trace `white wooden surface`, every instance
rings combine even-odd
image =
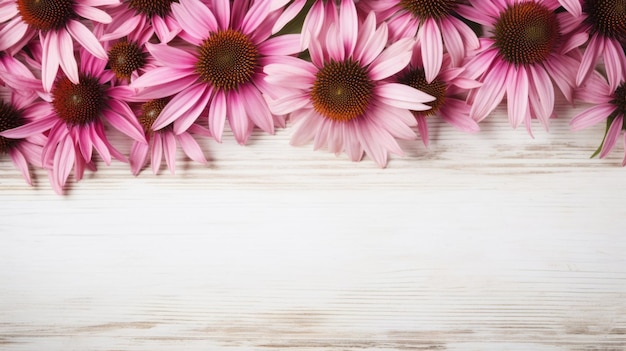
[[[418,142],[406,143],[407,158],[393,158],[386,170],[378,169],[371,160],[354,163],[327,153],[288,146],[289,130],[280,130],[274,137],[256,133],[248,147],[239,147],[229,135],[223,144],[205,141],[211,161],[208,167],[189,163],[179,154],[177,175],[152,176],[148,170],[135,179],[125,165],[117,162],[74,185],[65,198],[50,191],[44,172],[37,171],[37,187],[28,188],[7,158],[0,165],[0,351],[69,350],[423,350],[626,351],[626,170],[621,168],[621,147],[604,160],[588,159],[601,138],[602,126],[578,133],[569,133],[567,122],[574,110],[560,106],[563,118],[553,121],[550,135],[536,127],[536,139],[530,139],[523,129],[511,130],[500,109],[476,136],[460,133],[443,124],[433,124],[433,144],[428,151]]]

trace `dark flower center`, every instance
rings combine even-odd
[[[457,0],[401,0],[399,5],[411,13],[415,17],[421,19],[426,19],[430,18],[437,19],[443,18],[451,14],[457,7]]]
[[[560,37],[560,29],[556,14],[540,3],[532,2],[524,2],[511,5],[502,13],[495,26],[495,46],[499,48],[500,54],[506,61],[519,65],[529,65],[544,61],[554,49]]]
[[[22,116],[20,112],[11,105],[4,102],[0,100],[0,132],[19,127],[25,124],[25,120]],[[8,153],[12,148],[16,146],[19,141],[18,139],[13,139],[7,138],[0,136],[0,153]]]
[[[362,115],[366,110],[369,104],[373,94],[374,84],[368,75],[366,70],[358,62],[350,59],[340,62],[332,61],[326,64],[317,72],[316,77],[311,93],[312,102],[315,110],[331,120],[344,122],[349,121]]]
[[[146,54],[141,49],[137,43],[125,41],[119,41],[111,47],[108,53],[109,62],[109,66],[118,79],[130,79],[132,72],[133,72],[143,67],[146,63]]]
[[[170,13],[171,9],[170,5],[174,2],[179,2],[172,0],[129,0],[128,3],[129,8],[134,9],[137,13],[145,15],[149,17],[156,15],[160,17],[166,17]]]
[[[55,111],[59,117],[69,125],[84,125],[95,121],[99,116],[105,106],[105,87],[99,83],[97,78],[89,76],[81,75],[79,84],[74,84],[66,77],[58,80],[52,90],[53,101],[52,103]]]
[[[73,14],[73,10],[72,9],[74,1],[70,0],[17,0],[17,8],[23,20],[32,27],[38,30],[45,31],[54,30],[63,27]]]
[[[255,44],[251,41],[249,37],[239,31],[229,29],[225,31],[219,31],[211,34],[203,43],[199,49],[199,58],[196,64],[196,72],[204,82],[212,84],[216,88],[224,90],[230,90],[235,89],[240,85],[250,81],[255,71],[259,57],[259,52]]]
[[[606,37],[622,39],[626,39],[626,0],[587,0],[583,2],[583,11],[588,14],[586,21],[591,27],[593,32],[597,32]]]
[[[170,100],[170,98],[163,98],[151,100],[146,102],[141,105],[141,113],[138,117],[139,122],[142,126],[145,132],[149,133],[153,132],[152,126],[162,111]],[[171,124],[165,128],[171,128]]]
[[[407,85],[433,96],[435,100],[430,102],[424,103],[432,108],[430,110],[420,111],[413,111],[414,114],[421,116],[431,116],[438,112],[445,102],[447,89],[447,84],[443,81],[439,79],[435,79],[430,83],[427,82],[424,69],[420,68],[413,68],[400,77],[398,81],[403,84]]]

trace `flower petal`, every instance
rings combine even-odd
[[[580,130],[589,127],[598,123],[606,120],[617,108],[617,106],[608,103],[594,106],[574,116],[570,122],[570,126],[573,131]]]

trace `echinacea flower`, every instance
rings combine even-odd
[[[107,52],[108,60],[108,66],[115,75],[113,81],[118,84],[128,84],[136,79],[142,74],[156,67],[155,60],[149,53],[145,45],[152,37],[153,33],[147,27],[138,27],[132,33],[125,37],[103,41],[103,46]]]
[[[35,119],[41,111],[42,104],[36,102],[37,96],[34,94],[22,94],[17,91],[4,87],[0,86],[0,156],[4,154],[8,154],[16,168],[21,171],[24,178],[29,185],[33,185],[30,174],[29,164],[39,167],[42,167],[41,155],[42,147],[46,141],[46,137],[40,132],[34,132],[19,138],[11,138],[2,136],[2,132],[22,126]]]
[[[555,0],[507,0],[489,1],[469,0],[472,6],[459,5],[459,12],[471,20],[484,25],[492,35],[481,39],[481,47],[465,66],[469,77],[477,79],[484,84],[469,95],[473,104],[469,115],[479,122],[489,115],[503,99],[506,93],[508,116],[510,123],[514,128],[523,123],[531,134],[531,118],[537,118],[547,130],[549,119],[553,114],[555,95],[552,79],[568,101],[572,101],[574,81],[579,62],[574,58],[562,53],[564,40],[561,31],[560,19],[554,11],[561,5]]]
[[[136,32],[136,28],[147,28],[149,37],[155,33],[160,42],[166,43],[173,39],[181,31],[181,27],[171,14],[171,5],[176,0],[124,0],[121,5],[107,11],[112,16],[112,21],[104,26],[104,33],[100,36],[100,40],[105,41],[131,36]]]
[[[168,102],[170,98],[161,98],[147,101],[141,104],[137,112],[137,117],[146,135],[147,143],[139,141],[134,141],[131,149],[129,161],[133,175],[138,175],[141,170],[148,161],[148,154],[150,157],[152,170],[154,174],[158,173],[162,161],[163,155],[171,174],[174,174],[176,166],[176,154],[177,144],[179,144],[186,155],[191,159],[202,164],[206,164],[207,162],[202,150],[190,132],[201,135],[210,136],[210,132],[205,128],[195,123],[186,131],[178,135],[174,134],[171,125],[158,130],[153,130],[152,125]]]
[[[593,106],[583,111],[572,118],[570,125],[573,131],[584,129],[605,121],[607,126],[605,136],[598,150],[592,156],[599,154],[599,158],[603,158],[613,149],[619,138],[620,134],[624,134],[624,148],[625,156],[621,166],[626,166],[626,134],[623,133],[626,129],[624,121],[626,114],[626,84],[624,80],[624,75],[620,78],[618,87],[613,90],[607,80],[595,70],[585,81],[585,82],[577,92],[577,98],[585,102],[593,104]]]
[[[626,61],[624,57],[622,45],[626,42],[626,5],[623,1],[607,0],[569,0],[573,3],[570,11],[574,16],[564,23],[564,32],[575,39],[578,46],[586,44],[579,68],[576,77],[576,84],[581,85],[595,68],[601,56],[611,90],[616,89],[626,69]]]
[[[191,50],[163,44],[157,45],[145,44],[160,66],[147,72],[133,82],[131,87],[143,89],[137,94],[142,98],[159,98],[176,94],[164,109],[153,125],[156,131],[173,123],[174,134],[181,134],[190,127],[207,107],[209,126],[215,139],[220,142],[227,118],[237,142],[245,144],[255,125],[269,133],[274,133],[274,117],[268,107],[264,96],[274,96],[277,92],[268,89],[264,80],[263,66],[279,61],[282,57],[300,52],[298,35],[281,35],[270,38],[274,22],[280,13],[271,10],[272,1],[258,1],[251,3],[245,0],[218,0],[208,1],[210,7],[198,0],[182,0],[172,4],[172,12],[184,31],[180,36],[192,46]]]
[[[91,159],[94,148],[108,166],[113,158],[126,162],[126,158],[110,144],[105,133],[104,120],[123,133],[138,141],[145,142],[145,136],[131,109],[122,98],[128,94],[128,90],[109,85],[113,73],[105,69],[106,61],[100,60],[92,56],[85,50],[80,51],[79,83],[75,84],[67,76],[59,74],[49,94],[40,93],[47,101],[38,107],[37,115],[32,118],[31,122],[2,133],[3,137],[16,138],[23,138],[37,133],[48,132],[48,138],[44,146],[42,155],[43,165],[48,171],[52,187],[57,193],[61,194],[72,168],[75,167],[75,177],[77,181],[81,180],[86,167],[95,171],[95,165]]]
[[[396,75],[397,82],[410,86],[433,96],[436,100],[424,103],[432,108],[422,111],[411,111],[416,119],[420,136],[425,146],[429,144],[428,120],[432,118],[440,118],[462,131],[469,132],[478,132],[480,128],[477,122],[472,119],[469,114],[471,106],[465,100],[468,91],[480,86],[479,82],[465,77],[463,68],[453,66],[447,52],[443,58],[443,68],[435,78],[429,82],[427,79],[421,53],[424,49],[419,44],[414,47],[413,54],[410,65]]]
[[[312,62],[296,58],[284,58],[283,62],[267,65],[265,70],[268,75],[266,79],[272,85],[291,88],[291,93],[269,103],[274,113],[290,114],[290,119],[296,123],[291,143],[295,145],[301,145],[313,139],[315,149],[326,146],[328,150],[337,154],[344,152],[354,161],[360,161],[365,151],[381,168],[386,166],[389,153],[403,155],[402,151],[395,138],[414,140],[416,136],[410,127],[416,124],[410,110],[419,111],[429,109],[425,103],[432,101],[433,97],[406,85],[385,80],[404,68],[410,61],[414,39],[404,38],[385,48],[388,38],[387,26],[383,23],[377,28],[375,16],[372,12],[363,23],[359,24],[352,0],[342,0],[341,11],[351,11],[352,15],[344,16],[354,21],[335,21],[323,24],[326,30],[320,33],[321,38],[312,38],[309,47]]]
[[[7,50],[14,54],[27,44],[32,38],[38,34],[43,48],[42,83],[45,90],[49,92],[56,76],[59,66],[74,85],[79,83],[78,67],[74,54],[74,40],[93,55],[102,59],[106,59],[107,55],[99,41],[88,27],[78,19],[82,17],[96,22],[107,23],[113,19],[106,12],[98,8],[99,6],[119,4],[119,0],[84,0],[80,1],[66,0],[43,1],[37,0],[0,0],[0,22],[9,21],[0,25],[0,51]]]
[[[372,0],[362,0],[357,4],[369,11],[376,12],[378,20],[387,22],[390,33],[390,38],[394,41],[403,37],[417,37],[418,42],[423,47],[422,58],[427,81],[432,83],[442,66],[444,50],[449,53],[452,65],[459,66],[466,55],[468,51],[478,49],[479,43],[476,33],[465,23],[458,18],[457,10],[458,6],[463,1],[455,0],[388,0],[384,1]]]

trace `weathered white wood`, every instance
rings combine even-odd
[[[114,163],[72,186],[65,198],[53,194],[42,171],[35,172],[37,187],[28,188],[6,158],[0,164],[0,351],[53,350],[439,350],[626,351],[626,184],[619,146],[606,160],[588,159],[601,138],[602,126],[574,134],[568,131],[567,120],[575,110],[559,106],[563,118],[553,121],[550,135],[536,128],[536,139],[530,139],[523,130],[510,130],[501,111],[485,123],[481,134],[466,135],[440,123],[433,124],[434,143],[428,151],[418,143],[404,143],[407,157],[394,157],[386,170],[378,169],[369,159],[357,164],[335,155],[288,146],[289,131],[278,131],[276,136],[255,134],[249,147],[239,147],[228,134],[223,144],[203,142],[211,159],[209,167],[189,163],[179,154],[177,174],[131,176],[126,164]]]

